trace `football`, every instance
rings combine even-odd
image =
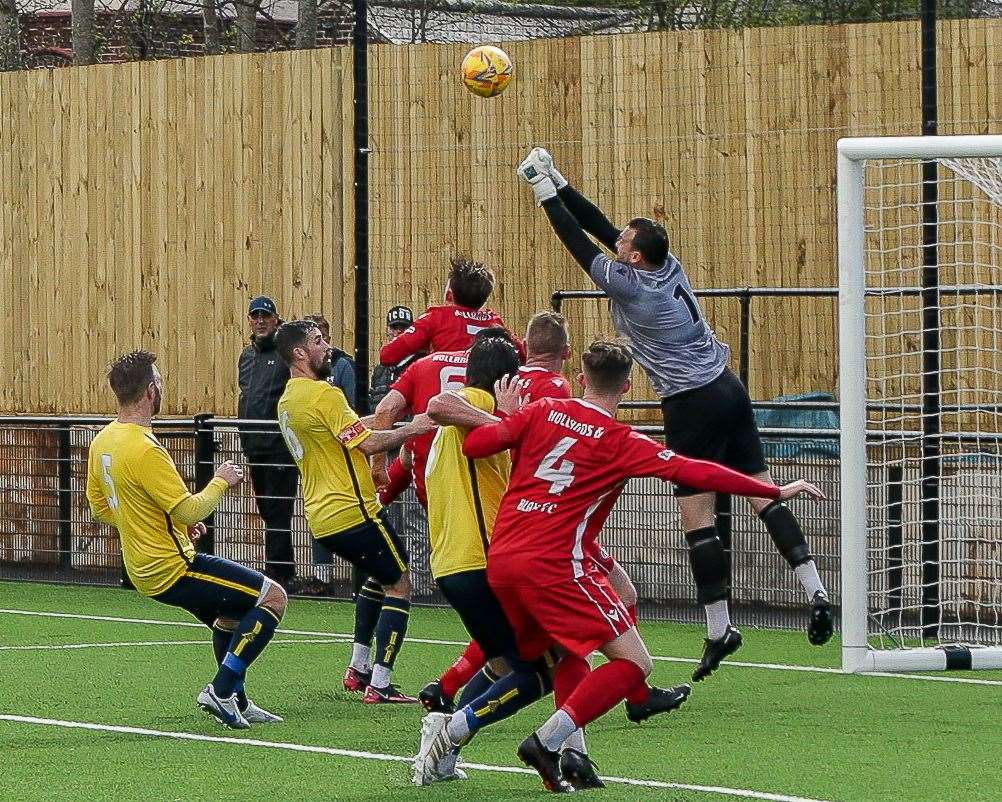
[[[491,97],[502,93],[510,82],[513,74],[513,63],[507,54],[498,47],[486,45],[476,47],[467,54],[462,63],[462,73],[463,83],[470,92],[482,97]]]

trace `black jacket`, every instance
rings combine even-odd
[[[244,419],[277,420],[277,404],[290,377],[290,371],[275,349],[273,335],[262,340],[254,339],[241,353],[239,361],[239,381],[240,393],[238,405],[238,417]],[[241,443],[244,453],[249,457],[280,457],[287,461],[290,456],[281,434],[277,432],[260,433],[253,427],[241,427]]]
[[[397,365],[391,366],[376,365],[372,372],[369,391],[369,411],[373,412],[380,402],[389,392],[392,384],[397,381],[409,365],[418,359],[426,355],[426,352],[419,352],[406,359]]]

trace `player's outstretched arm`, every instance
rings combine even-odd
[[[591,276],[591,267],[596,258],[603,254],[600,250],[587,236],[579,223],[570,213],[560,198],[556,196],[543,202],[542,205],[557,236],[585,272]]]
[[[435,429],[436,425],[427,414],[420,414],[404,426],[395,429],[382,431],[371,430],[367,437],[355,446],[366,455],[371,456],[376,453],[389,451],[401,447],[407,440]]]
[[[588,237],[578,220],[572,215],[557,194],[556,184],[540,161],[537,148],[521,163],[516,171],[532,188],[538,204],[543,207],[557,236],[586,273],[591,274],[592,262],[602,253]]]
[[[408,402],[401,392],[391,388],[377,406],[372,417],[371,424],[361,420],[370,428],[376,430],[387,430],[392,428],[396,422],[404,418],[409,410]],[[372,455],[370,470],[376,487],[381,488],[390,481],[387,471],[385,451]]]
[[[553,182],[558,196],[585,231],[597,239],[608,249],[614,251],[620,231],[595,204],[572,187],[556,167],[552,156],[547,150],[537,147],[532,150],[523,164],[531,161],[538,171],[547,174]]]
[[[620,231],[604,214],[599,208],[569,184],[558,188],[558,196],[570,212],[587,232],[596,238],[609,250],[615,252],[616,244]]]
[[[475,459],[482,459],[507,450],[516,444],[518,438],[511,429],[510,418],[506,420],[478,427],[467,434],[463,444],[463,452],[465,456]]]
[[[804,480],[799,480],[780,487],[754,478],[713,462],[690,459],[674,454],[670,461],[674,463],[674,476],[670,479],[676,483],[699,489],[744,496],[785,500],[801,494],[806,494],[816,500],[825,499],[824,494],[818,487]]]
[[[218,506],[223,496],[228,489],[237,485],[243,480],[243,468],[228,460],[217,469],[213,478],[200,493],[187,495],[168,510],[171,518],[182,525],[191,526],[203,520],[213,513]]]
[[[491,423],[499,422],[499,418],[472,405],[456,392],[446,391],[432,398],[429,402],[427,412],[428,416],[436,423],[440,425],[454,425],[466,428],[472,428]]]
[[[630,432],[623,442],[617,464],[625,478],[656,476],[665,480],[697,489],[753,497],[784,500],[805,493],[816,499],[823,499],[824,495],[817,487],[803,480],[779,487],[769,482],[764,482],[713,462],[688,458],[677,454],[648,437],[636,432]]]

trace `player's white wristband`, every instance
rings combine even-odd
[[[555,167],[551,167],[548,172],[557,190],[558,190],[568,185],[569,183]]]
[[[552,178],[545,176],[531,185],[538,205],[540,205],[546,200],[556,197],[557,189]]]

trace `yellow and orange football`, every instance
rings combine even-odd
[[[498,47],[486,45],[476,47],[467,54],[462,63],[462,73],[463,83],[470,92],[482,97],[491,97],[502,93],[510,82],[513,74],[513,63],[507,54]]]

